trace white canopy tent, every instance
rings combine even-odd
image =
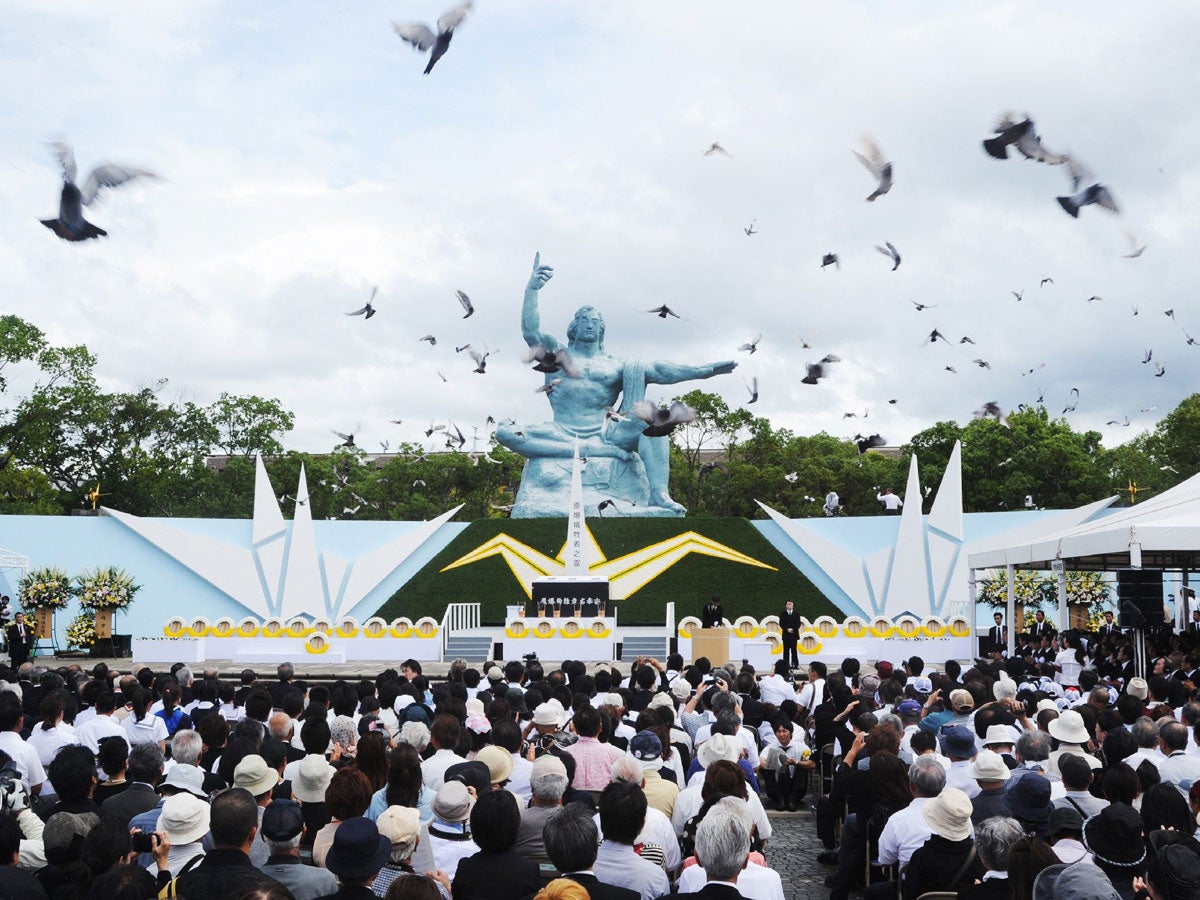
[[[1181,571],[1186,587],[1188,572],[1200,566],[1200,473],[1150,500],[1097,517],[1058,532],[1039,536],[1031,540],[973,552],[968,557],[969,570],[1006,567],[1008,579],[1008,620],[1011,624],[1015,610],[1014,573],[1017,568],[1053,568],[1059,575],[1060,625],[1065,615],[1065,572],[1067,559],[1072,570],[1110,570],[1122,568],[1149,568]],[[1015,633],[1010,624],[1008,640],[1010,654],[1013,649]]]

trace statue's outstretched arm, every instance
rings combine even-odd
[[[736,361],[728,360],[702,365],[689,365],[665,361],[657,361],[647,364],[645,371],[646,382],[657,384],[672,384],[695,379],[706,379],[716,375],[730,373],[737,365]]]
[[[538,305],[539,290],[553,277],[553,268],[540,263],[540,252],[535,255],[532,274],[525,290],[521,321],[523,336],[528,346],[541,346],[550,351],[558,349],[560,345],[555,337],[543,332],[540,327],[540,315]]]

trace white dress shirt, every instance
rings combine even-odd
[[[75,730],[76,740],[97,754],[99,750],[99,743],[101,739],[112,736],[119,736],[128,741],[125,732],[120,723],[116,722],[111,715],[96,715],[82,724],[78,724]]]
[[[928,799],[919,797],[913,799],[905,809],[893,813],[888,819],[880,836],[878,844],[878,860],[885,865],[892,865],[898,863],[902,866],[908,863],[913,853],[922,846],[934,833],[920,811]]]
[[[70,725],[60,722],[50,729],[44,729],[40,723],[34,726],[27,743],[37,752],[39,760],[43,766],[48,766],[63,746],[78,743],[74,730]]]
[[[776,871],[753,862],[749,862],[738,874],[735,887],[742,896],[748,900],[785,900],[781,877]],[[679,880],[679,893],[693,893],[701,890],[707,882],[707,875],[702,866],[697,863],[684,869]]]

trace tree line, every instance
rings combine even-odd
[[[492,442],[480,452],[430,452],[409,443],[384,456],[342,446],[314,455],[285,448],[295,418],[278,399],[223,393],[207,406],[173,395],[166,379],[130,391],[103,391],[95,377],[96,358],[84,345],[57,347],[34,325],[10,314],[0,318],[0,514],[63,514],[92,505],[86,495],[99,483],[100,503],[140,516],[240,518],[253,515],[254,457],[262,454],[287,516],[291,514],[300,466],[305,465],[312,517],[423,521],[462,503],[461,521],[506,516],[519,484],[523,459]],[[705,391],[692,391],[679,398],[697,410],[697,420],[673,435],[671,493],[696,516],[763,517],[757,499],[792,517],[819,515],[826,493],[838,492],[846,515],[877,515],[876,492],[886,487],[903,492],[911,454],[919,455],[923,485],[937,487],[955,441],[963,441],[964,508],[971,512],[1022,508],[1028,495],[1037,507],[1072,507],[1115,493],[1129,501],[1128,484],[1137,484],[1137,500],[1156,494],[1200,470],[1200,394],[1191,395],[1151,429],[1116,447],[1105,448],[1097,431],[1079,432],[1041,407],[1011,413],[1008,429],[991,419],[938,423],[913,436],[896,457],[871,451],[861,455],[853,443],[825,433],[799,436]]]

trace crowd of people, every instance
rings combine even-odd
[[[1190,634],[1152,640],[1149,678],[1102,672],[1095,658],[1123,637],[1068,634],[1051,640],[1077,663],[1070,676],[1031,655],[928,667],[917,656],[898,664],[847,659],[833,671],[817,660],[795,673],[782,658],[769,673],[744,665],[637,658],[626,675],[611,666],[568,662],[548,672],[537,659],[473,666],[456,659],[445,681],[430,682],[413,659],[372,679],[306,685],[286,663],[268,680],[247,669],[231,678],[177,664],[168,671],[0,666],[0,897],[110,900],[388,897],[397,900],[652,900],[669,894],[731,900],[784,900],[782,880],[763,854],[774,833],[768,811],[813,810],[831,900],[862,887],[870,900],[915,900],[930,892],[954,892],[966,900],[1048,900],[1055,892],[1088,891],[1087,896],[1189,900],[1200,885],[1200,845],[1193,837],[1200,808],[1200,712]]]

